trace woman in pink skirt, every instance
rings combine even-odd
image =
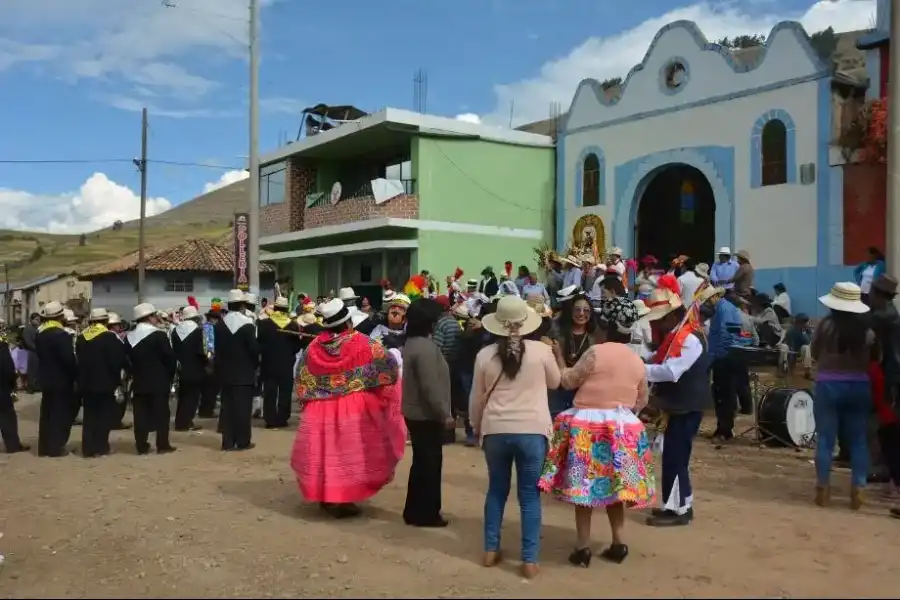
[[[612,533],[612,544],[599,555],[606,560],[620,564],[628,555],[628,548],[624,541],[625,508],[643,508],[651,505],[656,494],[651,446],[643,424],[636,415],[647,402],[648,392],[644,364],[628,346],[631,327],[639,316],[632,301],[620,297],[604,299],[596,313],[595,344],[589,348],[572,368],[565,368],[563,358],[557,348],[557,358],[562,371],[562,387],[577,390],[573,408],[560,413],[555,419],[552,437],[539,488],[557,499],[574,505],[577,543],[568,560],[573,564],[587,568],[593,555],[590,546],[592,516],[595,508],[605,508]]]
[[[306,500],[319,503],[324,510],[336,518],[356,516],[361,512],[356,504],[373,496],[393,479],[395,468],[404,454],[406,431],[400,407],[399,365],[380,343],[352,329],[351,314],[340,299],[334,299],[319,306],[324,332],[311,342],[301,361],[297,378],[297,393],[301,411],[291,461],[302,495]]]

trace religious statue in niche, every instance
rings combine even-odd
[[[596,264],[604,253],[605,245],[605,230],[602,219],[598,215],[588,214],[578,219],[573,229],[573,249],[576,249],[579,255],[591,255]]]

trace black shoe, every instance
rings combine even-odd
[[[25,444],[20,444],[13,446],[6,449],[6,454],[13,454],[17,453],[26,452],[30,450],[30,446]]]
[[[267,424],[265,425],[265,429],[270,430],[280,429],[286,426],[280,423],[273,423],[271,424]]]
[[[255,448],[255,443],[251,442],[245,446],[240,447],[236,447],[232,450],[237,451],[247,451],[252,449]]]
[[[740,412],[741,415],[753,415],[753,412],[752,408],[741,408],[739,412]]]
[[[658,508],[654,508],[650,511],[652,516],[657,517],[664,515],[670,512],[664,509]],[[694,511],[693,507],[689,507],[685,513],[691,522],[694,518]]]
[[[39,451],[38,457],[56,458],[60,458],[68,456],[71,453],[65,449],[56,453],[40,453]]]
[[[655,527],[666,527],[685,526],[691,524],[691,517],[686,513],[680,515],[672,511],[664,511],[662,514],[650,516],[646,521],[647,525]]]
[[[158,448],[157,449],[157,454],[166,454],[175,452],[177,449],[176,447],[169,445]]]
[[[628,555],[629,551],[627,545],[623,544],[613,544],[601,552],[600,556],[605,560],[618,564],[622,563]]]
[[[123,430],[127,430],[131,429],[132,425],[120,422],[111,429],[120,431]]]
[[[207,413],[198,413],[198,418],[207,419],[209,419],[216,418],[216,414],[214,412],[211,412]]]
[[[147,446],[140,446],[136,448],[137,454],[143,456],[143,455],[147,455],[150,453],[150,449],[149,445]]]
[[[320,508],[335,519],[345,519],[355,517],[361,514],[359,507],[354,504],[342,504],[320,503]]]
[[[888,475],[881,473],[876,473],[868,476],[867,479],[867,483],[872,484],[886,483],[890,481],[890,477]]]
[[[405,523],[410,526],[422,528],[442,528],[447,527],[450,523],[449,521],[441,516],[436,517],[438,518],[421,521],[415,520],[408,520],[404,519]]]
[[[576,549],[569,555],[568,560],[572,565],[588,568],[592,558],[592,553],[591,548],[584,548]]]

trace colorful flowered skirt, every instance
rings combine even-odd
[[[620,502],[631,508],[643,508],[653,504],[656,491],[652,447],[644,425],[633,412],[623,407],[613,409],[568,409],[555,418],[549,450],[539,483],[540,490],[558,499],[578,506],[601,507]]]

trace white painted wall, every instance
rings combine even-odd
[[[818,65],[812,63],[792,30],[779,30],[771,42],[768,58],[756,70],[736,74],[719,53],[700,49],[687,30],[677,28],[664,31],[646,61],[646,66],[632,76],[619,103],[604,107],[589,87],[582,85],[573,103],[564,140],[565,176],[565,235],[567,240],[577,219],[584,214],[598,214],[605,222],[608,244],[612,243],[616,186],[615,167],[651,153],[698,146],[734,147],[735,238],[731,246],[749,250],[756,268],[771,268],[815,266],[817,261],[816,226],[817,221],[816,186],[797,183],[751,189],[750,162],[752,130],[757,119],[771,109],[783,109],[791,115],[796,127],[796,166],[817,161],[817,81],[810,81],[733,99],[599,128],[577,129],[631,115],[715,97],[816,73]],[[605,207],[575,208],[577,160],[586,146],[599,146],[606,156]],[[686,58],[689,64],[689,79],[683,90],[672,96],[661,93],[658,82],[659,70],[674,56]],[[827,176],[827,165],[821,165],[816,177]],[[622,211],[630,210],[630,198],[621,203]]]

